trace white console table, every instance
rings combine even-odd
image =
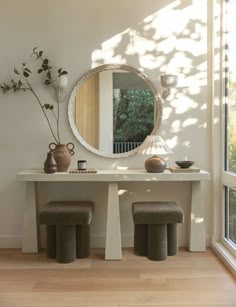
[[[204,170],[199,173],[172,173],[167,170],[162,173],[148,173],[144,170],[100,170],[96,173],[62,173],[46,174],[41,170],[26,170],[17,174],[17,180],[26,182],[27,186],[24,214],[24,223],[22,251],[26,253],[35,253],[39,251],[38,236],[37,212],[36,189],[37,182],[108,182],[108,188],[107,218],[106,231],[105,260],[121,260],[122,257],[120,222],[119,205],[118,188],[119,182],[169,182],[182,181],[191,182],[192,186],[191,208],[190,219],[189,242],[189,251],[194,252],[200,252],[205,251],[205,235],[203,211],[203,206],[201,190],[201,181],[210,180],[210,174]]]

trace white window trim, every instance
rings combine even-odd
[[[212,149],[211,153],[213,158],[212,169],[212,189],[213,221],[213,225],[212,248],[229,269],[236,275],[236,255],[235,250],[231,244],[224,237],[224,220],[225,216],[224,203],[225,192],[224,187],[224,183],[231,187],[235,188],[235,175],[224,171],[224,126],[225,120],[224,113],[223,84],[223,79],[224,75],[223,68],[224,49],[222,48],[224,44],[223,37],[222,25],[224,24],[223,15],[224,17],[225,1],[223,0],[209,0],[209,10],[212,14],[208,20],[210,19],[208,33],[213,33],[210,40],[212,43],[212,50],[208,53],[214,56],[210,63],[211,65],[211,75],[209,75],[209,88],[211,83],[213,87],[212,104]],[[217,31],[221,33],[220,38],[216,36]],[[216,50],[218,50],[218,54],[216,54]],[[218,73],[218,79],[216,76]]]
[[[213,242],[212,244],[212,248],[214,251],[219,257],[222,261],[229,269],[236,277],[236,263],[234,255],[230,252],[228,248],[225,247],[222,243],[218,242]]]

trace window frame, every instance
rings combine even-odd
[[[222,51],[221,56],[221,71],[222,79],[221,77],[222,95],[221,99],[222,103],[222,107],[221,109],[222,115],[222,137],[221,146],[222,150],[221,173],[221,205],[222,219],[221,236],[221,240],[224,246],[236,257],[236,245],[232,242],[226,237],[226,230],[228,223],[228,218],[227,213],[229,209],[229,200],[226,195],[227,188],[236,191],[236,173],[231,172],[227,170],[228,166],[227,151],[227,140],[228,134],[227,127],[228,121],[227,111],[228,113],[227,90],[227,82],[228,82],[226,73],[228,72],[227,61],[227,51],[226,46],[228,46],[227,33],[227,7],[230,0],[223,0],[222,7],[222,33],[221,31],[222,38],[222,42],[221,47]]]

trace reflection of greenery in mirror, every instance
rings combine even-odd
[[[105,157],[125,157],[135,153],[139,145],[143,142],[147,135],[157,132],[161,121],[162,109],[161,100],[155,88],[147,76],[140,71],[127,65],[109,64],[105,64],[91,70],[81,77],[73,89],[70,98],[68,108],[68,113],[70,125],[74,134],[83,146],[92,152]]]
[[[154,118],[153,114],[154,106],[154,98],[153,94],[150,89],[114,89],[113,102],[113,133],[114,145],[113,152],[118,153],[136,148],[138,146],[142,143],[148,134],[151,134],[154,126]]]

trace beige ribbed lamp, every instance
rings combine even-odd
[[[172,151],[165,142],[162,138],[161,136],[155,135],[148,135],[138,150],[138,153],[141,154],[149,155],[153,154],[155,155],[149,158],[145,161],[145,168],[148,172],[155,173],[159,173],[164,171],[166,167],[166,163],[164,159],[158,156],[161,155],[167,155],[173,153]]]

